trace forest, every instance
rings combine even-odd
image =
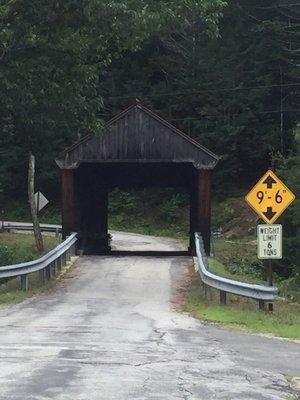
[[[87,133],[104,134],[106,120],[138,100],[222,157],[214,176],[214,196],[217,201],[223,201],[230,197],[243,197],[246,192],[268,168],[275,169],[296,194],[297,200],[278,222],[284,224],[286,255],[284,262],[299,277],[300,175],[299,86],[299,30],[300,4],[286,0],[177,0],[173,1],[148,0],[3,0],[0,5],[0,200],[3,214],[12,201],[26,202],[28,155],[31,151],[37,159],[37,186],[54,204],[59,202],[59,174],[54,159],[66,146]]]

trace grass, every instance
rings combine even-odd
[[[230,240],[222,239],[214,241],[213,248],[214,257],[209,259],[212,271],[220,275],[234,279],[252,283],[266,283],[265,274],[266,276],[266,263],[265,263],[257,258],[255,241],[253,236],[249,236],[239,240],[235,239]],[[280,296],[285,298],[291,302],[296,302],[300,303],[300,280],[299,276],[294,275],[287,278],[280,277],[275,271],[274,276],[274,284],[278,287]]]
[[[5,246],[9,251],[10,258],[9,263],[18,263],[32,260],[39,257],[36,248],[33,234],[17,233],[8,233],[4,232],[0,234],[0,246]],[[52,249],[58,244],[58,240],[56,237],[43,235],[45,251],[45,253]]]
[[[262,279],[245,273],[237,273],[239,272],[233,273],[229,272],[226,268],[223,263],[222,263],[218,260],[212,257],[209,257],[208,260],[211,271],[220,276],[230,278],[241,281],[251,283],[263,284],[267,283]]]
[[[8,254],[7,263],[12,264],[28,261],[30,261],[39,257],[39,255],[36,250],[34,238],[33,234],[17,233],[0,233],[0,245],[8,249],[7,254]],[[20,277],[15,278],[1,284],[0,287],[0,304],[12,304],[20,302],[38,293],[50,290],[54,286],[54,282],[52,279],[44,285],[40,287],[38,272],[29,275],[29,291],[20,291]],[[47,252],[53,248],[58,244],[58,239],[51,236],[44,236],[44,240],[45,252]]]
[[[192,288],[187,294],[187,305],[188,309],[194,316],[203,320],[210,321],[226,325],[236,330],[268,334],[293,339],[300,339],[300,303],[294,303],[280,299],[275,302],[273,313],[262,312],[257,309],[257,304],[253,299],[248,299],[233,295],[227,295],[228,303],[226,306],[219,306],[219,292],[213,289],[209,289],[212,297],[211,301],[205,300],[203,291],[199,286],[198,277],[196,278]],[[257,268],[256,261],[256,246],[253,246],[251,238],[247,237],[242,240],[228,240],[222,239],[215,242],[214,249],[214,257],[209,258],[210,269],[218,275],[246,282],[262,284],[267,282],[260,275],[264,275],[263,264],[260,265],[261,269]],[[297,299],[300,294],[299,286],[296,288],[294,280],[282,280],[275,273],[275,284],[279,289],[279,294],[289,298],[292,290],[293,298]]]
[[[2,220],[10,221],[23,222],[29,222],[32,220],[28,203],[13,202],[13,201],[5,205],[4,210],[1,216]],[[50,203],[43,209],[39,213],[39,220],[41,223],[56,224],[61,224],[61,215],[60,211],[56,205]]]
[[[109,229],[135,233],[154,236],[167,237],[180,239],[185,242],[187,245],[189,240],[188,235],[188,228],[184,230],[183,225],[172,222],[166,224],[150,216],[138,217],[139,218],[128,217],[124,215],[109,215]]]
[[[226,273],[238,279],[238,276],[242,277],[242,280],[247,279],[256,282],[261,281],[265,274],[265,268],[263,262],[257,258],[255,235],[241,238],[242,239],[233,239],[229,240],[224,238],[220,239],[214,241],[212,247],[214,258],[219,261],[224,265],[225,265]]]
[[[0,285],[0,304],[4,305],[7,304],[16,304],[23,301],[27,298],[29,298],[40,293],[46,292],[54,288],[55,282],[54,280],[50,280],[45,284],[41,286],[38,277],[38,273],[33,273],[29,275],[29,291],[24,291],[20,290],[20,278],[18,277],[11,280],[5,283]]]
[[[64,276],[68,270],[68,266],[62,268],[59,275],[56,276],[56,280],[52,278],[43,285],[40,284],[39,280],[39,276],[38,272],[34,273],[28,275],[29,281],[29,291],[24,291],[20,290],[20,277],[12,279],[5,283],[0,285],[0,305],[12,304],[16,304],[21,302],[26,299],[42,293],[46,293],[54,289],[56,285],[58,279]]]
[[[203,290],[199,284],[198,276],[194,275],[192,286],[186,294],[187,303],[186,304],[187,309],[193,316],[202,320],[218,323],[231,328],[234,330],[256,333],[270,334],[275,336],[293,339],[300,339],[300,304],[277,301],[275,304],[273,313],[264,312],[257,309],[257,305],[254,300],[242,298],[234,295],[228,295],[228,304],[224,306],[219,305],[219,291],[210,288],[211,300],[205,300]]]

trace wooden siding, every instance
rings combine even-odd
[[[76,168],[82,163],[128,162],[169,162],[180,163],[187,162],[192,163],[197,169],[213,169],[218,161],[218,157],[208,150],[162,119],[152,112],[139,105],[130,108],[109,122],[107,132],[99,136],[91,136],[75,144],[62,154],[56,161],[60,168],[65,169],[71,169]]]

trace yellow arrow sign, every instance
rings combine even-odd
[[[273,172],[270,169],[257,183],[250,191],[245,198],[248,203],[265,222],[269,224],[273,224],[283,212],[294,200],[295,196]]]

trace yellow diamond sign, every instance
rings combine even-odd
[[[245,198],[248,203],[267,224],[273,224],[283,212],[294,200],[295,196],[273,172],[270,169],[258,182],[247,195]]]

